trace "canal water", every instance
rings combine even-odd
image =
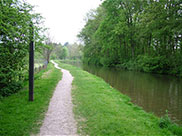
[[[108,68],[84,65],[80,65],[80,63],[72,63],[72,65],[74,65],[78,67],[80,67],[84,70],[89,72],[102,78],[113,87],[120,91],[122,93],[129,96],[130,97],[132,102],[142,107],[145,111],[154,113],[156,115],[160,117],[165,115],[167,109],[169,117],[178,124],[182,125],[182,79],[171,76],[165,75],[153,74],[138,72],[123,70],[122,69]]]

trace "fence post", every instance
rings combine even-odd
[[[34,36],[33,25],[31,21],[30,28],[30,33],[31,31],[30,38],[29,53],[29,101],[33,101],[34,99],[33,95],[34,93]]]

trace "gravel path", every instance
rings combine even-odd
[[[48,112],[47,112],[42,126],[40,130],[40,134],[38,135],[45,136],[45,135],[54,136],[77,136],[76,120],[75,122],[74,117],[72,110],[73,106],[71,98],[71,86],[73,78],[69,71],[59,68],[57,64],[53,61],[51,61],[55,66],[57,68],[62,70],[63,76],[61,82],[60,80],[57,86],[49,104]]]

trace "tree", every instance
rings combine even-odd
[[[22,85],[22,81],[25,79],[25,75],[27,70],[26,68],[27,66],[26,57],[28,54],[29,45],[30,41],[30,35],[31,37],[30,29],[32,29],[30,26],[33,20],[33,26],[35,35],[37,35],[37,37],[36,42],[40,42],[40,38],[39,33],[40,27],[38,27],[39,22],[40,24],[41,17],[37,14],[33,14],[30,12],[34,9],[33,8],[32,6],[25,2],[21,2],[20,0],[0,0],[0,59],[0,96],[7,96],[13,93],[17,92]]]
[[[51,37],[49,32],[47,32],[46,41],[45,39],[45,44],[42,45],[41,48],[42,49],[41,52],[46,62],[49,63],[51,54],[54,49],[56,45],[57,44],[53,43],[53,41]]]
[[[80,45],[76,43],[72,44],[70,44],[67,46],[68,50],[68,58],[71,59],[75,59],[73,60],[77,59],[81,59],[82,55],[82,47],[81,43]]]
[[[51,54],[51,58],[54,59],[66,59],[67,58],[69,53],[68,52],[68,48],[67,47],[68,45],[61,46],[63,45],[59,44],[56,44],[55,42],[53,50]]]
[[[103,20],[103,19],[105,16],[105,12],[101,5],[97,10],[92,10],[87,14],[87,18],[85,20],[87,21],[85,26],[82,30],[78,36],[84,43],[85,45],[83,49],[84,54],[83,55],[83,61],[87,63],[93,63],[99,65],[101,65],[100,64],[101,46],[100,41],[96,35],[96,33]]]
[[[129,69],[136,69],[147,72],[164,73],[172,74],[177,75],[182,75],[182,66],[181,68],[182,60],[182,23],[180,23],[182,20],[182,4],[181,0],[163,0],[159,1],[155,0],[105,0],[96,10],[92,10],[88,15],[88,18],[86,24],[78,36],[82,39],[85,45],[83,50],[84,56],[84,62],[91,63],[98,65],[98,64],[106,66],[118,66]]]

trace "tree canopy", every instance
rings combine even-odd
[[[182,0],[114,0],[105,0],[95,11],[91,11],[88,15],[86,24],[78,36],[82,41],[83,39],[85,45],[84,50],[84,62],[89,63],[106,66],[117,66],[128,69],[134,69],[146,72],[163,73],[167,74],[180,75],[182,76],[182,8]]]

